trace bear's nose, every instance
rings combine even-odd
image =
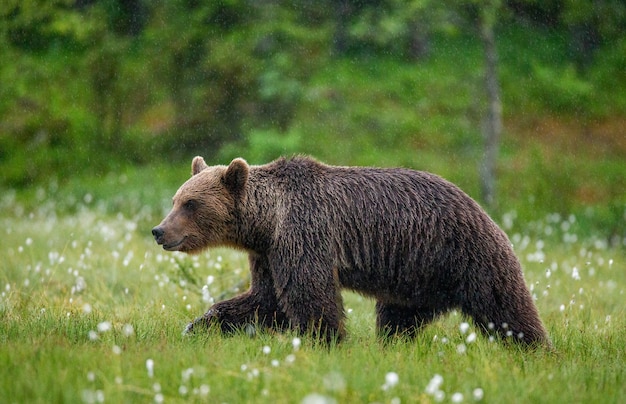
[[[164,230],[159,226],[152,228],[152,233],[157,243],[161,243],[160,242],[164,234]]]

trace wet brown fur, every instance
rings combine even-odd
[[[168,249],[194,253],[208,247],[224,245],[246,250],[250,256],[251,288],[241,296],[214,304],[206,314],[190,324],[187,330],[217,322],[225,332],[252,323],[271,328],[292,327],[301,331],[310,331],[328,339],[344,337],[344,318],[341,289],[350,289],[376,299],[377,329],[380,335],[402,334],[412,336],[423,326],[448,310],[456,308],[472,318],[481,330],[511,337],[529,345],[550,343],[524,280],[520,264],[506,235],[473,200],[453,184],[433,174],[405,169],[386,169],[328,166],[306,157],[278,160],[262,166],[249,166],[243,159],[236,159],[228,166],[207,166],[200,156],[192,162],[192,176],[174,195],[172,211],[153,232],[158,243]]]

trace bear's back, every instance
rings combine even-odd
[[[295,157],[291,159],[281,159],[267,165],[272,167],[271,174],[285,199],[300,204],[302,208],[327,209],[329,214],[336,213],[347,217],[356,216],[366,220],[386,217],[393,218],[407,214],[415,216],[414,214],[458,217],[467,214],[483,216],[484,212],[477,203],[455,185],[437,175],[426,172],[402,168],[382,168],[331,166],[320,163],[308,157]]]
[[[395,266],[393,262],[380,262],[380,260],[419,259],[424,266],[430,261],[442,259],[432,253],[449,251],[449,244],[464,245],[465,249],[471,247],[469,240],[486,240],[494,245],[507,238],[476,202],[455,185],[436,175],[426,172],[400,168],[379,168],[328,166],[306,157],[297,157],[290,159],[282,159],[270,164],[274,165],[272,175],[279,190],[281,209],[291,222],[290,231],[302,231],[311,234],[317,232],[334,244],[328,248],[338,249],[342,258],[354,265],[366,267],[380,265]],[[428,255],[407,254],[406,250],[429,251]]]

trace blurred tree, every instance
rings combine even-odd
[[[499,145],[502,129],[502,112],[501,91],[498,76],[498,60],[495,33],[495,28],[505,15],[503,9],[501,0],[465,0],[458,2],[451,2],[447,5],[450,10],[456,10],[469,26],[471,31],[480,38],[483,47],[484,61],[483,73],[486,108],[483,124],[483,143],[482,158],[479,169],[481,196],[483,202],[488,208],[492,209],[496,207],[496,173]]]
[[[506,5],[517,17],[531,24],[543,26],[553,29],[566,29],[569,33],[569,37],[572,59],[580,72],[584,72],[592,64],[595,51],[603,44],[622,42],[626,36],[626,3],[622,0],[598,0],[590,1],[568,0],[507,0]]]
[[[594,2],[563,0],[438,1],[430,0],[278,0],[201,2],[196,0],[176,0],[153,2],[142,0],[8,0],[0,3],[0,167],[15,167],[15,182],[21,184],[38,173],[23,174],[27,159],[37,158],[42,164],[32,164],[27,168],[44,174],[64,165],[62,152],[104,162],[103,168],[119,148],[125,148],[124,160],[139,161],[147,144],[155,152],[168,151],[173,158],[201,149],[210,155],[229,143],[246,146],[254,131],[256,145],[262,137],[275,136],[270,143],[278,145],[294,134],[294,117],[310,119],[297,114],[315,114],[321,103],[333,104],[338,93],[322,84],[309,82],[319,67],[335,68],[343,63],[342,58],[372,64],[373,69],[396,58],[424,60],[440,40],[453,37],[441,33],[472,33],[471,43],[481,37],[485,48],[490,123],[497,150],[497,106],[499,100],[493,30],[504,21],[502,11],[511,10],[516,21],[536,21],[562,35],[571,35],[577,55],[568,60],[563,51],[552,61],[530,61],[529,73],[563,94],[563,110],[579,108],[582,93],[587,101],[581,108],[589,109],[597,89],[591,83],[601,79],[603,88],[611,88],[618,69],[626,63],[622,50],[626,49],[626,4],[619,0],[601,0]],[[609,63],[604,67],[592,63],[601,46]],[[458,115],[476,107],[456,97]],[[493,174],[494,169],[485,159],[483,169]],[[355,131],[369,124],[355,120]],[[349,120],[351,106],[346,106],[347,112],[342,118]],[[535,98],[555,92],[546,90]],[[406,133],[415,131],[407,125]],[[506,7],[496,7],[502,1]]]
[[[210,153],[217,151],[225,140],[236,140],[241,137],[240,102],[244,90],[253,84],[250,80],[254,75],[245,42],[235,44],[232,37],[242,35],[246,25],[250,25],[250,16],[242,1],[206,3],[182,0],[163,3],[156,11],[155,24],[149,27],[148,36],[155,43],[150,47],[155,57],[151,59],[167,87],[174,110],[174,125],[170,130],[169,151],[183,153],[189,150],[206,150]]]
[[[485,142],[484,146],[483,161],[481,167],[481,188],[483,201],[492,209],[496,204],[495,177],[497,156],[502,129],[502,105],[500,97],[500,87],[497,72],[497,54],[494,31],[500,6],[500,0],[489,0],[481,3],[479,11],[479,23],[485,58],[485,85],[487,100],[487,111],[484,132]]]
[[[60,164],[59,151],[71,148],[74,141],[71,135],[71,118],[58,108],[54,101],[63,97],[56,89],[64,77],[70,73],[70,69],[61,71],[56,64],[40,62],[40,57],[54,53],[60,48],[71,46],[75,43],[74,36],[65,29],[73,22],[64,20],[64,14],[70,3],[64,0],[48,1],[27,0],[21,1],[9,0],[0,4],[0,164],[3,168],[3,180],[11,184],[25,185],[43,173],[53,171]],[[58,24],[62,20],[66,24]]]
[[[506,0],[505,3],[507,8],[512,11],[513,15],[520,19],[533,24],[552,28],[556,28],[560,23],[564,0]]]
[[[124,143],[126,105],[133,104],[135,90],[126,88],[125,83],[132,82],[124,70],[124,65],[128,60],[128,54],[131,43],[141,33],[145,11],[139,0],[133,1],[111,0],[78,0],[71,10],[66,10],[66,15],[77,15],[83,25],[90,28],[81,35],[84,74],[89,78],[91,101],[88,105],[97,123],[90,147],[100,151],[119,151]]]
[[[335,23],[333,38],[333,45],[332,49],[335,55],[340,56],[345,54],[348,48],[348,23],[351,16],[354,13],[351,0],[337,0],[331,2],[334,7]]]
[[[585,71],[592,63],[595,51],[603,44],[611,44],[615,45],[619,42],[623,42],[626,38],[626,3],[622,0],[601,0],[587,1],[563,0],[562,22],[570,31],[570,42],[574,60],[579,71]]]
[[[104,32],[98,41],[103,43],[93,48],[89,53],[86,60],[94,100],[91,105],[98,123],[95,146],[100,150],[108,150],[119,149],[122,141],[123,97],[118,88],[119,84],[123,50],[117,40],[108,39],[109,34]]]
[[[137,36],[141,34],[149,17],[147,7],[142,0],[105,0],[111,25],[116,33],[123,35]]]
[[[152,44],[155,67],[168,87],[175,112],[175,121],[170,149],[178,148],[183,151],[203,149],[215,154],[224,143],[242,141],[247,127],[273,127],[284,131],[289,124],[302,94],[303,83],[310,77],[311,70],[322,63],[325,57],[320,45],[327,40],[326,30],[318,26],[315,18],[309,20],[306,15],[310,7],[300,8],[286,1],[270,0],[253,3],[243,0],[235,0],[223,3],[205,3],[181,0],[164,3],[154,11],[155,15],[146,33]]]
[[[418,60],[426,57],[430,49],[430,38],[433,33],[447,32],[451,28],[455,13],[455,8],[453,3],[429,0],[385,0],[355,1],[343,0],[334,3],[336,10],[335,17],[336,21],[333,42],[335,55],[340,56],[350,51],[369,51],[391,53],[405,57],[412,60]]]

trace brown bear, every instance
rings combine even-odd
[[[157,243],[165,249],[196,253],[208,247],[228,246],[244,250],[249,254],[251,284],[248,291],[232,299],[216,303],[205,314],[188,325],[186,332],[215,323],[226,333],[251,324],[278,329],[289,327],[330,341],[344,336],[344,315],[341,290],[346,288],[376,299],[377,331],[382,337],[397,334],[414,336],[420,328],[446,311],[456,308],[473,319],[479,328],[487,333],[494,332],[529,345],[551,344],[524,280],[520,264],[507,237],[478,204],[455,185],[433,174],[401,168],[384,169],[325,165],[311,158],[298,156],[288,159],[282,158],[265,165],[250,166],[241,158],[233,160],[229,166],[207,166],[202,157],[192,159],[192,177],[174,194],[172,211],[152,232]]]

